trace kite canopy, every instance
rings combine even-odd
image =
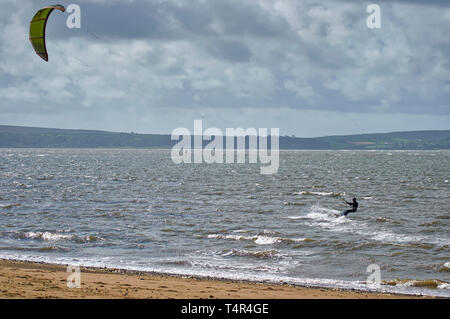
[[[46,61],[48,61],[48,55],[46,47],[45,36],[47,21],[51,13],[56,9],[64,13],[65,9],[62,5],[52,5],[39,10],[34,16],[30,23],[30,27],[29,38],[32,45],[34,49],[39,56]]]

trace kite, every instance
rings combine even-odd
[[[48,62],[48,55],[46,47],[45,34],[47,22],[49,17],[52,12],[56,9],[62,12],[66,12],[64,6],[60,5],[52,5],[39,10],[34,16],[30,24],[29,39],[36,53],[44,60]]]

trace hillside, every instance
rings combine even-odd
[[[90,130],[77,130],[8,126],[0,126],[0,148],[169,148],[177,142],[171,140],[170,135],[125,133]],[[312,138],[301,138],[284,136],[280,138],[280,149],[380,149],[399,150],[406,149],[415,150],[438,149],[450,149],[450,129],[440,131],[417,131],[337,136],[331,136]]]

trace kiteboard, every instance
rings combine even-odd
[[[331,214],[335,217],[339,217],[344,216],[345,210],[338,213],[336,212],[334,212]]]

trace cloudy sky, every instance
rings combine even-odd
[[[51,3],[37,0],[0,0],[0,124],[70,128],[78,128],[147,133],[169,133],[177,127],[192,128],[194,119],[203,119],[205,127],[277,127],[284,134],[308,137],[326,135],[450,128],[450,1],[415,0],[332,1],[264,0],[134,0],[58,1],[65,6],[75,2],[81,9],[81,29],[68,29],[66,23],[69,13],[53,12],[47,27],[47,45],[50,60],[47,64],[35,54],[28,40],[29,22],[37,10]],[[381,29],[369,29],[366,24],[368,14],[365,9],[372,2],[381,6]]]

